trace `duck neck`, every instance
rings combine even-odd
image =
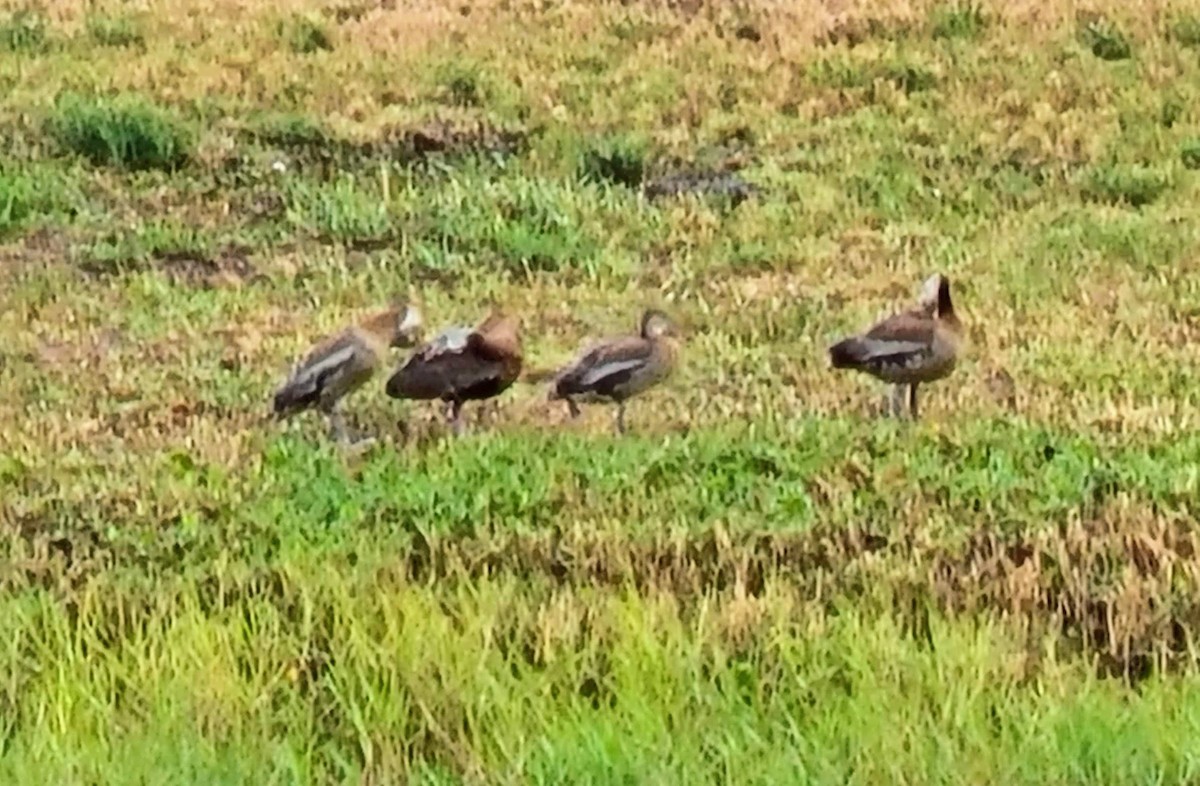
[[[937,312],[938,320],[946,325],[946,327],[957,333],[961,330],[961,323],[956,314],[948,285],[944,281],[939,289],[937,305]]]

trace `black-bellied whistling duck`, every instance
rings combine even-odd
[[[339,406],[342,399],[359,388],[371,378],[384,360],[389,348],[415,345],[422,333],[423,319],[420,310],[413,304],[398,304],[336,334],[327,338],[311,349],[274,394],[273,407],[275,416],[280,419],[314,408],[325,414],[329,421],[329,436],[340,444],[349,440]]]
[[[918,386],[944,378],[955,368],[962,344],[963,327],[954,310],[949,279],[942,274],[933,274],[924,284],[918,307],[882,320],[865,333],[839,341],[830,348],[829,353],[833,368],[859,370],[896,386],[899,394],[908,385],[910,414],[915,420],[918,416]]]
[[[558,373],[551,385],[549,400],[566,400],[572,418],[580,415],[577,401],[592,402],[613,402],[617,404],[615,426],[618,433],[624,433],[626,429],[624,418],[626,400],[664,381],[673,371],[679,354],[675,328],[665,313],[654,309],[645,311],[641,318],[639,335],[607,339],[589,347],[571,364]]]
[[[509,388],[519,375],[522,367],[522,349],[517,318],[495,311],[474,329],[460,326],[449,328],[416,350],[408,360],[387,380],[386,393],[393,398],[419,400],[441,400],[449,404],[449,419],[455,434],[462,434],[461,410],[465,402],[473,400],[486,400],[497,396]]]

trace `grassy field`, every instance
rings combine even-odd
[[[64,0],[0,10],[0,732],[0,781],[7,783],[1089,783],[1176,783],[1200,780],[1200,504],[1200,223],[1200,2],[936,3],[917,0],[761,2],[430,2],[173,0],[155,4]],[[520,382],[454,440],[434,407],[387,400],[380,379],[348,401],[352,422],[382,439],[357,456],[331,447],[316,416],[278,425],[267,418],[272,389],[309,343],[397,297],[418,296],[433,327],[478,320],[494,302],[520,314],[529,370],[557,367],[586,339],[631,329],[643,307],[665,308],[685,330],[684,364],[670,383],[629,407],[630,436],[616,439],[605,407],[571,423],[538,385]],[[921,279],[938,270],[951,277],[970,346],[954,377],[927,388],[920,423],[877,418],[881,384],[828,369],[828,343],[913,300]],[[725,173],[755,185],[749,199],[699,194],[650,199],[642,186],[677,172]]]

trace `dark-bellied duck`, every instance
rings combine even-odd
[[[943,379],[956,367],[963,340],[963,327],[954,310],[949,279],[942,274],[933,274],[924,284],[918,307],[884,319],[862,334],[844,339],[830,347],[829,354],[833,368],[858,370],[896,386],[897,393],[908,387],[908,403],[911,417],[918,418],[918,385]]]
[[[522,365],[522,349],[517,318],[495,311],[474,329],[461,326],[450,327],[415,351],[412,355],[386,382],[386,395],[399,399],[426,400],[442,400],[449,405],[448,418],[456,435],[463,432],[461,412],[466,401],[492,399],[507,390],[519,376]]]

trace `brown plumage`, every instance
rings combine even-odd
[[[673,323],[662,311],[647,310],[641,318],[639,335],[606,339],[590,347],[554,378],[549,395],[550,400],[566,400],[571,416],[576,417],[580,414],[577,402],[609,401],[617,404],[615,426],[618,433],[624,433],[626,429],[624,418],[626,400],[660,383],[672,373],[677,362],[678,350]]]
[[[449,404],[449,419],[456,434],[462,434],[461,410],[466,401],[491,399],[506,391],[519,376],[522,365],[522,346],[519,335],[519,324],[515,318],[495,311],[474,329],[458,326],[449,328],[421,347],[391,376],[386,385],[386,395],[397,399],[431,400],[439,399]]]
[[[377,313],[321,342],[309,352],[275,393],[273,403],[274,416],[281,419],[315,407],[329,418],[331,438],[341,443],[348,440],[339,406],[342,399],[359,388],[372,377],[385,358],[390,347],[413,346],[421,335],[423,320],[419,309],[414,305],[397,305]]]
[[[955,312],[951,296],[949,279],[939,273],[926,280],[918,307],[892,316],[876,324],[864,334],[844,339],[833,345],[829,351],[833,368],[858,370],[897,386],[896,393],[901,394],[904,386],[908,386],[910,414],[915,419],[918,415],[917,386],[947,377],[956,366],[962,342],[963,328]]]

